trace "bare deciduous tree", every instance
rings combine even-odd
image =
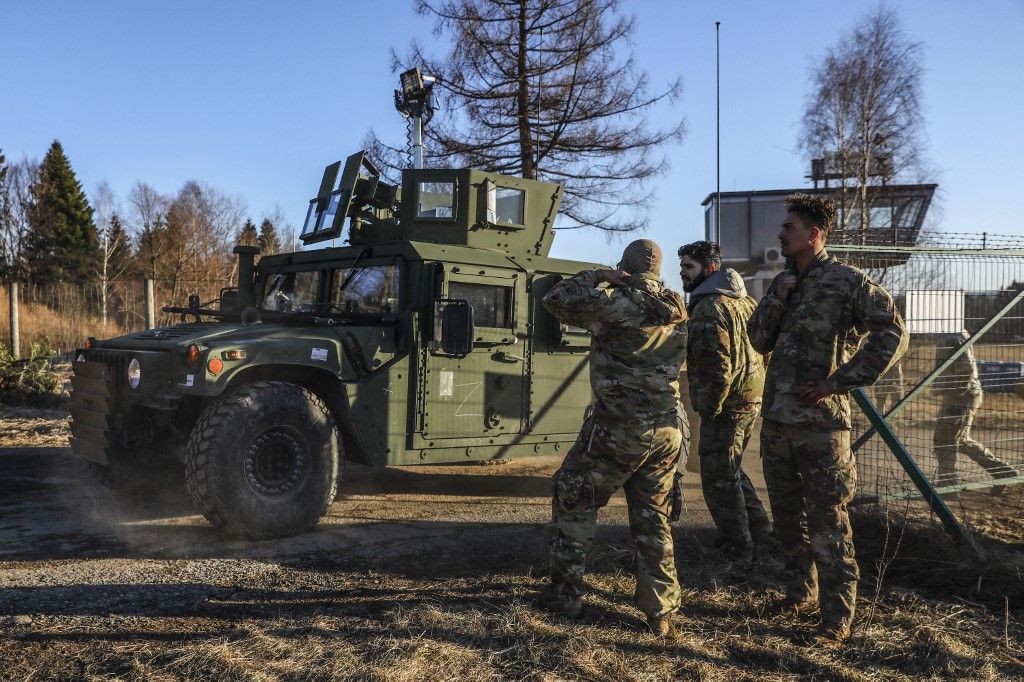
[[[233,261],[231,254],[235,239],[244,218],[245,206],[241,199],[224,194],[212,187],[195,181],[188,181],[167,207],[167,228],[170,244],[166,261],[171,301],[177,301],[185,294],[195,291],[206,297],[212,296],[219,287],[233,277]]]
[[[25,157],[21,161],[3,166],[5,171],[0,178],[0,265],[9,277],[22,278],[27,274],[24,259],[24,249],[30,227],[29,216],[31,211],[33,199],[32,189],[38,174],[39,161]]]
[[[150,279],[156,279],[161,261],[169,246],[169,241],[166,232],[166,224],[167,210],[170,200],[146,183],[137,182],[129,194],[129,227],[135,235],[140,270]]]
[[[800,146],[812,158],[832,158],[844,178],[835,186],[835,195],[840,206],[840,229],[856,229],[863,240],[871,221],[871,186],[896,179],[923,182],[926,172],[922,158],[924,143],[922,105],[922,44],[906,37],[894,10],[881,7],[860,22],[825,52],[824,58],[812,69],[812,87],[803,116]]]
[[[131,246],[120,217],[121,212],[116,198],[107,182],[103,181],[98,186],[93,198],[94,217],[99,233],[99,246],[100,252],[97,267],[97,278],[99,285],[101,321],[105,328],[108,320],[109,301],[116,285],[130,267]]]
[[[646,73],[638,68],[632,55],[622,56],[634,29],[634,18],[617,16],[617,0],[418,0],[417,12],[435,20],[435,34],[446,36],[454,48],[440,60],[427,55],[420,44],[414,43],[406,59],[393,58],[396,70],[416,65],[437,78],[440,111],[426,131],[427,161],[439,165],[466,165],[527,178],[557,181],[566,185],[562,213],[576,223],[559,227],[589,226],[617,233],[642,227],[652,192],[649,182],[668,168],[663,145],[683,137],[682,121],[665,129],[652,128],[646,115],[661,102],[674,100],[683,88],[679,79],[652,95]],[[386,168],[402,167],[403,152],[385,144],[371,134],[368,138],[371,151]]]

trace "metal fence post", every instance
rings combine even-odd
[[[18,292],[19,287],[17,282],[11,282],[8,287],[9,299],[9,307],[10,329],[11,334],[10,345],[11,353],[14,359],[20,358],[20,330],[18,301],[19,297]]]
[[[155,327],[155,315],[154,292],[154,286],[153,279],[147,278],[145,281],[145,305],[146,329],[151,329]]]
[[[957,520],[900,439],[896,436],[889,424],[867,396],[863,388],[857,388],[852,391],[852,395],[877,432],[918,489],[934,513],[938,516],[947,532],[958,542],[972,550],[976,556],[983,558],[983,554],[970,535]]]

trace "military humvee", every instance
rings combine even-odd
[[[166,458],[183,460],[187,489],[206,518],[219,527],[251,538],[294,534],[315,525],[332,502],[344,458],[378,466],[483,460],[563,452],[572,444],[591,396],[588,378],[588,332],[561,324],[540,305],[541,298],[561,277],[600,265],[548,258],[562,186],[473,170],[412,169],[403,172],[401,186],[388,185],[361,152],[326,168],[318,195],[310,203],[301,237],[306,245],[340,237],[346,217],[350,219],[348,246],[262,256],[255,264],[256,247],[238,246],[238,287],[223,289],[217,306],[202,307],[194,294],[185,307],[167,307],[182,323],[105,340],[90,339],[75,355],[72,400],[72,449],[102,471],[129,471],[137,478]]]

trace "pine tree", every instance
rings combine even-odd
[[[264,219],[260,225],[259,244],[262,255],[277,254],[281,249],[280,242],[275,225],[270,219]]]
[[[237,245],[252,246],[258,245],[259,240],[256,227],[251,219],[247,219],[242,228],[238,234],[236,242]]]
[[[33,204],[29,216],[29,230],[25,251],[25,258],[30,280],[35,283],[60,281],[83,285],[90,281],[96,270],[99,259],[99,243],[97,230],[92,217],[93,211],[59,141],[54,140],[40,166],[33,189]]]

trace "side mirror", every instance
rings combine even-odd
[[[221,289],[219,301],[219,309],[222,311],[235,311],[239,310],[239,291],[237,288],[230,287]]]
[[[451,300],[446,302],[442,311],[441,328],[441,347],[444,353],[459,358],[466,357],[472,351],[474,334],[473,309],[466,300]]]

